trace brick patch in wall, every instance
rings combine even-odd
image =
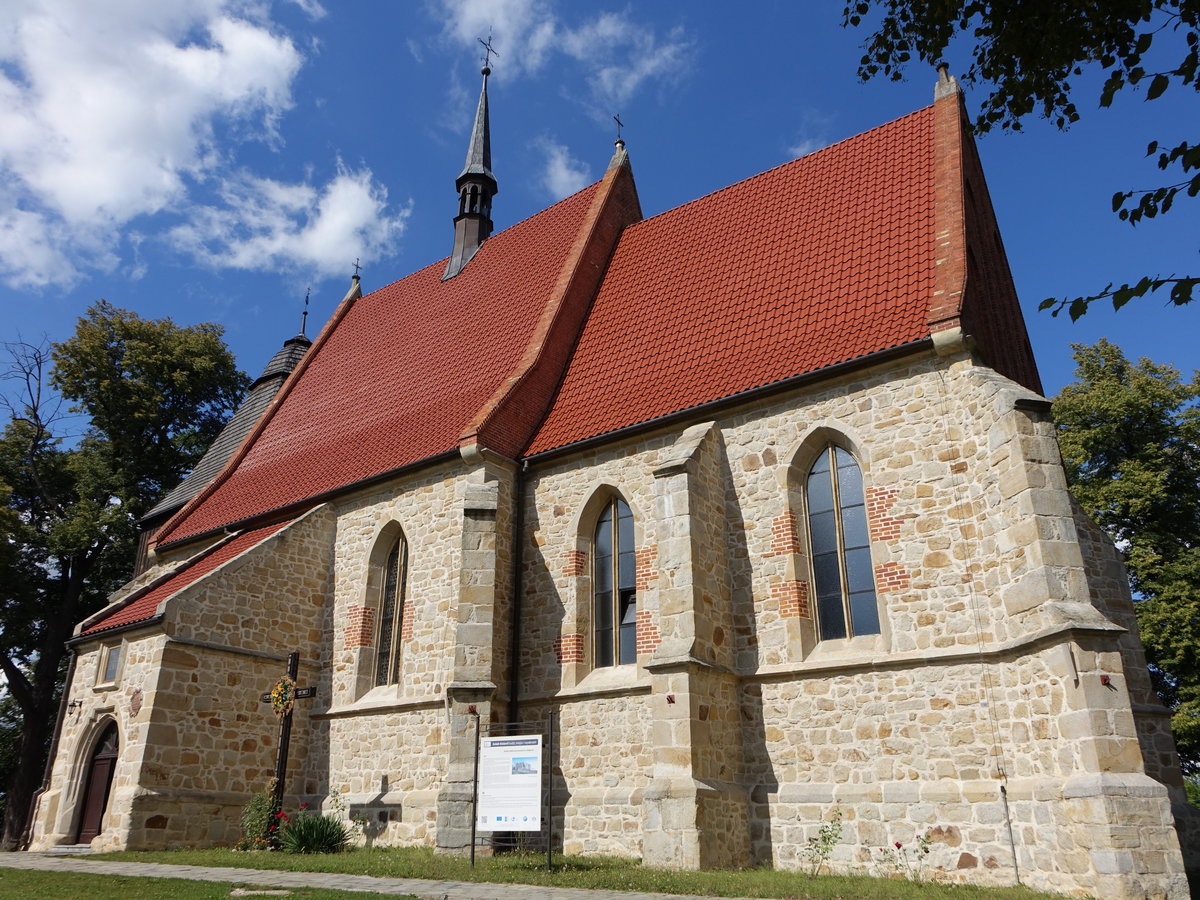
[[[647,589],[651,581],[657,578],[657,570],[656,565],[657,549],[654,544],[635,550],[636,591],[641,591]]]
[[[770,550],[764,555],[770,557],[801,552],[797,530],[797,522],[795,514],[791,512],[787,512],[772,519],[772,532]]]
[[[809,597],[809,587],[807,581],[789,580],[771,584],[771,596],[778,602],[780,617],[789,617],[810,618]]]
[[[584,635],[576,633],[562,634],[554,640],[554,652],[558,663],[565,663],[584,662]]]
[[[652,619],[651,613],[647,610],[638,610],[636,614],[636,655],[652,653],[661,643],[661,635],[659,629]]]
[[[586,552],[578,550],[568,549],[561,554],[563,565],[562,571],[564,576],[571,577],[583,576],[587,572],[588,556]]]
[[[352,605],[348,609],[348,616],[349,622],[343,633],[346,649],[353,649],[372,646],[374,630],[374,620],[375,610],[371,607]]]
[[[401,641],[407,641],[411,640],[413,633],[413,622],[414,614],[412,600],[405,600],[402,613],[401,636]]]
[[[888,515],[900,490],[891,488],[870,487],[866,493],[866,501],[870,536],[871,540],[883,542],[897,540],[900,536],[901,520]]]
[[[880,593],[904,589],[908,587],[911,580],[911,573],[902,566],[894,562],[890,562],[875,566],[874,571],[876,587]]]

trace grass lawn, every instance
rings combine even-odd
[[[31,871],[0,868],[0,897],[24,900],[127,900],[228,900],[235,883],[197,882],[187,880],[96,875],[72,872]],[[291,888],[290,900],[362,900],[364,894],[329,890]],[[249,890],[263,890],[256,886],[248,886]]]
[[[932,900],[947,898],[958,900],[1025,900],[1053,896],[1022,888],[990,888],[863,877],[821,876],[811,879],[801,874],[760,869],[729,871],[675,872],[644,868],[636,861],[603,857],[555,857],[553,871],[546,872],[544,855],[506,854],[491,858],[479,857],[473,872],[466,859],[436,855],[424,848],[360,848],[342,854],[310,855],[222,850],[191,850],[97,854],[88,858],[183,864],[359,874],[391,877],[548,885],[563,887],[763,898],[807,898],[814,900]]]

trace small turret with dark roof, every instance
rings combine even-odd
[[[303,332],[285,341],[268,362],[231,418],[189,475],[160,501],[143,519],[143,529],[165,521],[167,515],[179,509],[220,472],[270,403],[289,374],[293,371],[313,343]]]
[[[493,224],[490,216],[492,200],[498,190],[497,182],[491,168],[489,112],[488,108],[487,81],[491,71],[486,63],[482,69],[483,83],[464,167],[456,180],[456,188],[459,195],[458,212],[454,220],[455,229],[453,249],[442,280],[449,279],[460,272],[486,238],[491,234]]]

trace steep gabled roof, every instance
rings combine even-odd
[[[312,342],[306,336],[298,335],[287,340],[268,362],[233,415],[194,468],[185,479],[165,496],[145,515],[144,520],[155,519],[179,508],[204,488],[224,467],[268,407],[286,378],[303,357]]]
[[[929,337],[927,314],[934,282],[934,107],[929,107],[634,225],[624,231],[556,399],[527,452],[546,451],[795,376]]]
[[[188,562],[164,580],[147,586],[123,601],[120,606],[111,612],[105,611],[95,620],[81,630],[80,637],[97,635],[119,627],[146,621],[154,617],[159,605],[168,598],[198,581],[220,566],[275,534],[289,524],[289,520],[244,532],[215,545]]]
[[[597,185],[593,185],[489,239],[460,274],[443,283],[444,260],[342,306],[317,339],[260,431],[218,482],[186,507],[158,538],[160,542],[182,540],[258,516],[457,449],[460,433],[491,397],[522,356],[589,210]]]
[[[602,181],[486,241],[460,274],[442,282],[444,260],[364,297],[350,294],[224,471],[165,526],[158,543],[169,544],[294,513],[342,490],[478,445],[511,457],[548,452],[882,354],[937,346],[940,352],[961,352],[972,343],[998,370],[1036,389],[1037,376],[989,203],[971,199],[985,190],[957,85],[946,78],[933,105],[642,222],[627,157],[620,147]]]

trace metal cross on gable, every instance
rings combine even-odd
[[[360,262],[360,258],[356,258],[356,260],[353,266],[354,270],[354,274],[356,277],[359,276],[360,270],[361,269]]]
[[[280,729],[274,777],[273,804],[276,811],[281,810],[284,785],[289,753],[293,710],[290,704],[286,711],[280,717]],[[288,657],[286,677],[293,687],[293,700],[314,698],[316,694],[316,687],[297,687],[295,681],[298,674],[299,652],[292,651]],[[261,702],[272,702],[272,691],[261,694]]]
[[[623,126],[619,113],[612,117],[616,123],[616,142],[622,142],[621,130]]]
[[[495,54],[498,58],[498,52],[494,50],[491,44],[492,39],[492,35],[489,31],[488,39],[485,41],[482,39],[477,39],[481,45],[483,45],[485,49],[485,57],[483,58],[484,68],[490,68],[490,57]]]

